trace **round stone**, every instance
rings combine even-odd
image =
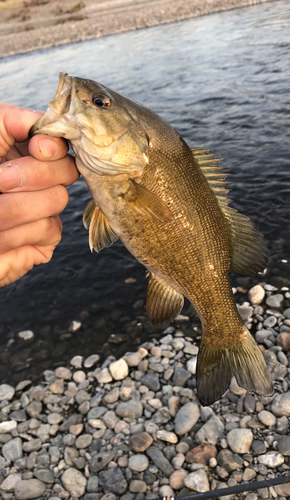
[[[263,410],[258,413],[258,419],[259,419],[261,423],[267,426],[274,426],[276,423],[276,418],[271,412],[264,410]]]
[[[249,295],[249,299],[252,305],[256,305],[260,304],[263,300],[265,295],[265,291],[263,287],[262,286],[258,284],[250,289],[249,292],[248,297]]]
[[[160,430],[158,430],[156,434],[157,439],[168,442],[174,444],[178,441],[177,435],[172,432],[166,431],[162,429]]]
[[[129,442],[130,450],[134,451],[135,452],[142,452],[146,450],[152,444],[153,440],[152,436],[150,436],[147,432],[143,432],[141,433],[133,434],[130,438]]]
[[[14,462],[19,459],[22,458],[23,454],[22,447],[22,442],[20,437],[11,440],[6,443],[2,446],[2,453],[4,457],[12,462]]]
[[[110,372],[114,380],[122,380],[127,377],[129,373],[129,369],[127,364],[125,360],[121,358],[121,359],[118,360],[110,364],[109,367]]]
[[[66,469],[61,478],[63,484],[65,488],[70,494],[71,496],[79,498],[85,493],[87,482],[87,480],[83,474],[78,470],[74,468],[70,467],[71,468]]]
[[[34,337],[34,333],[30,330],[26,330],[18,333],[18,337],[24,342],[30,342]]]
[[[75,443],[76,447],[76,448],[81,449],[87,448],[91,443],[93,438],[92,435],[88,434],[82,434],[77,438]]]
[[[141,480],[132,480],[130,483],[129,489],[131,493],[145,493],[147,488],[147,486],[145,482]]]
[[[126,402],[119,403],[116,409],[116,413],[119,417],[124,418],[128,417],[129,418],[138,418],[142,416],[143,410],[143,406],[141,402],[133,399]]]
[[[200,416],[199,408],[197,404],[192,402],[184,404],[177,413],[175,419],[175,433],[178,435],[183,435],[190,431],[192,427],[196,424]]]
[[[183,469],[179,469],[172,473],[169,479],[170,484],[171,488],[178,490],[183,488],[184,484],[184,480],[188,473],[187,471]]]
[[[169,485],[162,485],[159,489],[159,496],[163,498],[167,497],[171,497],[174,496],[174,493],[172,489]]]
[[[65,367],[58,367],[57,369],[56,367],[55,373],[56,377],[67,380],[71,379],[72,375],[71,371],[67,368]]]
[[[77,370],[73,375],[73,379],[77,384],[84,382],[85,378],[86,380],[86,375],[84,371],[80,370]]]
[[[78,356],[75,356],[71,359],[70,364],[76,368],[79,369],[82,367],[83,360],[83,356],[82,356],[76,355]]]
[[[100,359],[100,356],[97,354],[93,354],[86,358],[84,362],[84,367],[86,368],[90,368],[96,364]]]
[[[277,337],[277,344],[282,347],[282,349],[286,352],[288,352],[290,349],[290,333],[286,332],[281,332]]]
[[[130,469],[136,472],[141,472],[145,471],[148,467],[149,466],[149,462],[148,457],[142,454],[135,454],[130,457],[128,463]]]
[[[267,306],[274,309],[278,309],[282,307],[284,299],[284,296],[281,294],[277,294],[273,295],[269,295],[271,296],[267,297],[266,302]]]
[[[0,401],[4,400],[9,401],[13,398],[15,391],[15,389],[11,386],[7,384],[1,384],[0,387]]]
[[[249,429],[243,429],[237,428],[239,429],[233,429],[228,433],[227,437],[227,441],[229,446],[234,453],[242,454],[250,452],[249,451],[252,443],[253,437],[252,431]]]

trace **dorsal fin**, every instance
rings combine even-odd
[[[88,206],[87,206],[83,215],[83,220],[84,226],[88,229],[89,227],[89,244],[91,251],[95,250],[97,252],[103,248],[111,246],[118,238],[117,234],[114,231],[111,227],[109,222],[107,218],[100,208],[96,205],[94,201],[91,201]]]
[[[223,215],[227,231],[231,257],[230,270],[235,273],[243,275],[252,275],[258,272],[263,272],[268,262],[268,251],[263,237],[254,225],[249,218],[239,213],[234,209],[228,206],[231,200],[227,196],[228,190],[225,188],[226,182],[224,182],[227,174],[221,172],[224,167],[218,165],[219,159],[214,158],[215,154],[208,154],[208,150],[204,150],[201,148],[194,148],[192,151],[193,157],[201,169],[210,187],[214,193],[218,202]]]

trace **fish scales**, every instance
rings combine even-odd
[[[119,237],[126,247],[148,269],[149,277],[146,301],[148,314],[152,322],[165,324],[174,319],[183,306],[183,297],[187,296],[199,314],[202,324],[202,338],[197,367],[197,391],[202,404],[212,404],[226,391],[234,374],[240,386],[268,397],[273,391],[273,384],[262,354],[237,312],[229,278],[229,270],[245,274],[253,274],[265,267],[267,260],[266,247],[258,231],[247,218],[228,207],[223,173],[213,155],[202,149],[191,149],[172,127],[149,109],[93,81],[70,77],[61,73],[58,90],[46,113],[32,128],[31,132],[67,137],[76,154],[76,162],[88,185],[94,201],[90,203],[84,214],[84,223],[89,229],[90,247],[98,251],[112,243]]]

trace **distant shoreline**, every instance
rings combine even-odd
[[[185,0],[136,0],[105,0],[97,4],[88,0],[76,14],[68,10],[59,14],[49,10],[47,5],[36,2],[36,7],[31,8],[30,5],[34,5],[33,0],[31,0],[31,4],[17,8],[0,10],[0,58],[47,48],[64,45],[145,28],[174,22],[228,10],[260,4],[272,0],[193,0],[189,2]],[[29,14],[25,16],[25,8]]]

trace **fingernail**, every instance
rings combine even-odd
[[[40,152],[45,159],[49,159],[50,160],[54,159],[58,152],[58,145],[53,140],[49,139],[46,140],[44,139],[40,140],[39,141],[39,148]]]
[[[14,165],[7,165],[1,168],[0,169],[0,190],[1,190],[7,191],[12,190],[22,186],[23,180],[20,167],[18,165],[12,164]]]

